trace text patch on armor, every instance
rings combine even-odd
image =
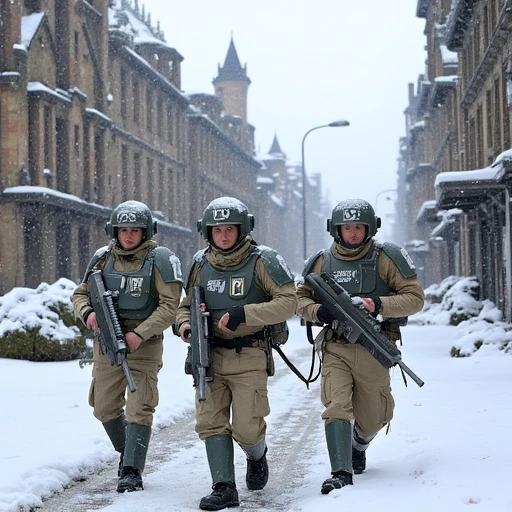
[[[358,208],[346,208],[348,209],[343,209],[343,214],[342,212],[343,217],[343,221],[358,221],[360,218],[361,210]]]
[[[130,295],[134,297],[140,297],[142,293],[142,289],[143,279],[142,277],[139,278],[131,277],[128,279],[128,283],[129,291]]]
[[[231,278],[230,289],[230,296],[235,297],[245,296],[244,295],[244,278],[242,277],[233,277]]]
[[[360,278],[358,270],[341,270],[333,272],[333,278],[336,282],[341,283],[353,282],[360,283]]]
[[[213,212],[213,218],[215,221],[224,220],[228,219],[230,215],[230,209],[226,208],[221,208],[223,209],[214,209]]]
[[[415,265],[410,257],[408,253],[405,249],[401,248],[400,251],[405,259],[409,265],[411,269],[415,269],[416,268]]]
[[[226,283],[224,280],[216,279],[212,280],[208,280],[206,287],[207,291],[212,292],[224,293]]]
[[[117,223],[120,224],[135,223],[136,221],[136,214],[133,212],[120,212],[117,216]]]

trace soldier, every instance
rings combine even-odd
[[[361,344],[348,342],[332,323],[334,319],[326,307],[315,302],[311,289],[304,283],[298,286],[298,314],[312,323],[325,325],[314,342],[320,344],[323,358],[321,398],[325,408],[322,417],[325,421],[325,433],[331,465],[332,476],[323,483],[321,492],[325,494],[353,483],[352,473],[361,474],[366,468],[366,449],[379,430],[391,421],[394,408],[394,401],[391,392],[389,371],[376,360]],[[350,294],[360,296],[364,306],[374,317],[381,315],[384,319],[381,325],[382,331],[393,343],[400,339],[399,325],[405,325],[407,317],[421,310],[423,306],[424,294],[413,263],[405,250],[389,242],[382,244],[373,238],[380,226],[380,220],[369,203],[359,199],[350,199],[341,202],[335,207],[328,222],[328,230],[335,240],[330,249],[321,251],[307,261],[303,275],[326,272]]]
[[[221,197],[211,202],[204,211],[202,219],[198,223],[198,229],[209,246],[195,255],[186,286],[187,295],[179,306],[176,322],[182,341],[189,342],[191,286],[201,285],[205,293],[205,306],[214,321],[213,353],[214,381],[207,383],[206,400],[201,402],[196,399],[196,432],[205,443],[208,461],[213,481],[213,493],[201,499],[200,510],[219,510],[240,505],[235,482],[233,440],[239,444],[247,458],[246,484],[249,490],[263,489],[268,479],[268,472],[265,416],[270,413],[267,391],[268,376],[273,374],[271,348],[264,336],[263,327],[285,321],[295,315],[296,295],[293,277],[283,258],[270,248],[256,245],[250,234],[254,226],[254,219],[243,203],[233,197]]]
[[[120,452],[118,492],[143,490],[142,477],[150,438],[153,415],[159,399],[157,383],[158,373],[162,366],[163,342],[163,331],[174,323],[182,287],[182,277],[179,259],[169,249],[159,246],[152,239],[158,228],[149,208],[143,203],[136,201],[128,201],[116,206],[106,226],[106,233],[111,239],[111,244],[100,249],[92,257],[82,283],[77,286],[72,298],[76,315],[89,330],[99,332],[98,321],[91,305],[87,280],[92,271],[101,270],[106,289],[119,292],[118,313],[121,321],[129,351],[127,360],[137,388],[135,392],[126,394],[127,383],[125,375],[120,366],[111,366],[106,356],[102,354],[98,339],[94,343],[94,361],[89,399],[95,417],[101,421],[116,451]]]

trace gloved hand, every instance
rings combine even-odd
[[[245,322],[246,320],[244,308],[243,306],[234,306],[228,310],[229,319],[226,325],[227,328],[232,331],[235,331],[240,324]]]
[[[317,316],[320,322],[324,324],[330,324],[334,319],[333,315],[330,312],[325,306],[321,305],[318,310],[317,312]]]

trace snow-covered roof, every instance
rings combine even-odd
[[[276,195],[272,194],[271,193],[270,198],[271,200],[280,207],[283,207],[284,205],[281,199],[279,199]]]
[[[488,167],[482,169],[467,171],[453,171],[440,173],[436,176],[435,185],[437,187],[443,183],[452,182],[468,182],[476,183],[484,181],[494,181],[498,182],[502,177],[504,173],[504,169],[500,166]]]
[[[21,44],[25,46],[28,49],[30,46],[33,38],[44,16],[44,13],[33,13],[26,16],[22,16],[21,21]]]
[[[60,89],[56,90],[52,89],[41,82],[36,81],[34,82],[28,82],[27,87],[27,91],[30,93],[36,93],[38,92],[48,94],[54,97],[60,101],[71,102],[69,95],[64,91]]]
[[[444,65],[458,65],[458,54],[448,49],[446,45],[440,45],[440,49],[442,61]]]

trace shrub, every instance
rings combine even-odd
[[[37,289],[21,288],[15,288],[0,298],[0,357],[33,361],[64,361],[76,359],[86,348],[86,332],[79,326],[75,318],[71,300],[71,296],[76,286],[73,282],[62,277],[52,285],[41,283]]]

